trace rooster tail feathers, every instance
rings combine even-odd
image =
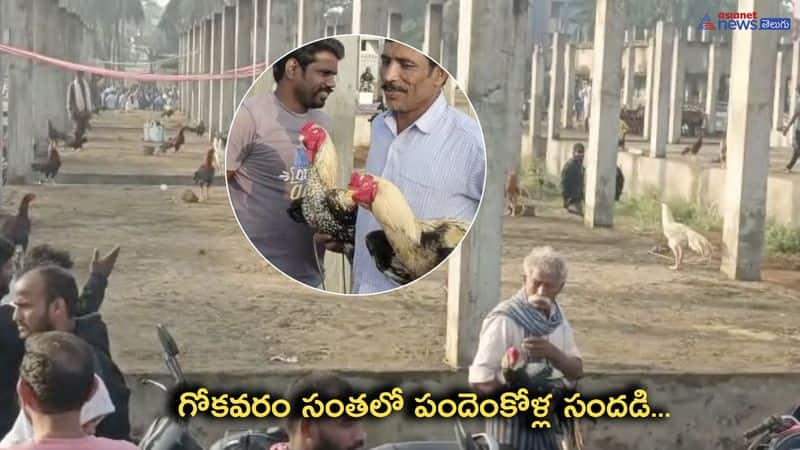
[[[687,227],[686,234],[689,246],[691,250],[700,255],[704,257],[710,256],[713,251],[713,246],[708,239],[691,229]]]

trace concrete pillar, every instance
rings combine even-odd
[[[48,64],[34,64],[32,74],[32,94],[29,100],[32,104],[32,127],[33,135],[39,154],[45,154],[48,143],[48,135],[47,120],[52,121],[53,125],[67,132],[71,131],[71,123],[68,119],[66,109],[66,96],[67,84],[73,77],[71,71],[64,71]],[[68,49],[65,43],[67,39],[72,38],[71,24],[56,0],[33,0],[31,4],[33,13],[33,35],[32,50],[37,53],[70,60],[71,55],[66,54]],[[25,173],[30,173],[30,163],[34,158],[29,157]]]
[[[259,0],[263,2],[263,7],[261,10],[263,15],[264,29],[263,39],[264,43],[264,57],[263,61],[267,63],[267,68],[271,62],[271,34],[272,28],[271,24],[272,4],[272,0]]]
[[[208,56],[205,52],[206,33],[205,21],[200,21],[197,25],[197,49],[198,53],[197,58],[196,72],[199,74],[205,73],[204,68],[206,64],[205,60]],[[204,82],[196,81],[197,89],[197,100],[192,120],[199,121],[200,118],[205,117],[204,111],[207,100],[205,96],[206,92],[207,84]]]
[[[292,26],[293,20],[296,21],[296,9],[289,0],[271,0],[270,33],[270,46],[271,64],[275,60],[296,47],[295,43],[297,39],[296,32],[293,34],[294,27]]]
[[[570,43],[565,44],[564,59],[564,71],[563,75],[564,79],[563,103],[561,111],[561,128],[572,128],[572,111],[574,103],[575,79],[574,45]]]
[[[252,36],[253,30],[253,4],[254,0],[237,0],[236,17],[235,48],[235,67],[242,68],[253,64],[253,40]],[[233,108],[237,108],[240,102],[244,97],[251,84],[252,79],[248,78],[238,78],[234,80],[234,91]]]
[[[235,68],[235,44],[236,6],[225,6],[222,18],[221,38],[222,42],[221,57],[221,72],[225,72]],[[221,133],[226,134],[230,125],[233,116],[234,108],[233,102],[234,98],[234,83],[232,79],[221,80],[219,127]]]
[[[621,83],[619,62],[622,55],[623,35],[619,31],[624,25],[625,16],[618,13],[621,0],[597,0],[596,9],[594,47],[594,59],[592,71],[592,107],[596,114],[590,114],[589,138],[586,156],[586,174],[585,183],[586,189],[584,217],[585,224],[590,227],[611,227],[613,223],[613,215],[615,198],[617,155],[617,145],[620,111],[621,107],[619,93]]]
[[[565,45],[563,36],[559,33],[553,33],[550,72],[550,85],[549,108],[548,126],[547,135],[549,140],[560,138],[559,126],[562,96],[564,81],[563,77],[564,57],[564,51]]]
[[[532,57],[530,97],[529,116],[529,133],[531,145],[532,156],[537,159],[544,159],[546,155],[546,141],[542,135],[542,121],[544,109],[543,93],[544,83],[544,58],[542,46],[535,45]]]
[[[785,91],[784,79],[785,75],[783,68],[784,54],[784,50],[779,50],[776,57],[773,101],[772,118],[773,130],[780,130],[783,126],[783,119]]]
[[[387,2],[380,0],[353,0],[353,22],[352,27],[353,33],[370,34],[380,36],[388,36],[387,31],[387,21],[379,18],[388,17],[388,7]]]
[[[630,44],[624,49],[623,58],[623,93],[622,104],[628,107],[632,106],[633,96],[635,84],[634,82],[635,56],[635,48]]]
[[[504,177],[502,166],[510,151],[517,151],[521,135],[510,135],[507,120],[509,71],[498,72],[497,67],[511,67],[511,54],[497,50],[496,42],[516,42],[507,24],[515,23],[511,2],[496,2],[492,0],[460,0],[459,35],[464,39],[459,41],[458,64],[459,81],[480,116],[487,149],[495,149],[494,154],[487,157],[487,176],[483,202],[476,220],[467,237],[449,259],[448,280],[448,302],[446,344],[446,358],[449,364],[459,367],[468,366],[476,352],[481,324],[486,315],[501,299],[500,283],[501,275],[503,189]],[[465,47],[471,51],[462,51]]]
[[[508,105],[506,119],[506,129],[509,136],[517,136],[517,139],[510,148],[512,150],[503,168],[503,174],[509,169],[516,170],[519,174],[521,154],[520,150],[523,131],[521,118],[524,106],[526,63],[530,48],[528,32],[529,25],[528,20],[528,2],[519,2],[514,5],[512,17],[514,22],[509,22],[511,35],[514,40],[510,42],[511,56],[507,86]]]
[[[789,117],[793,117],[797,109],[797,103],[798,87],[800,87],[800,38],[793,40],[792,47],[792,53],[791,57],[792,59],[789,90],[788,94],[790,98],[789,105]]]
[[[190,50],[189,61],[189,73],[192,74],[196,73],[197,49],[196,28],[193,24],[189,29],[188,33],[189,35],[189,46]],[[188,108],[186,112],[189,119],[193,119],[196,109],[196,81],[190,81],[188,85],[189,87]]]
[[[456,73],[457,63],[458,37],[459,9],[458,1],[447,1],[443,6],[443,13],[444,19],[442,37],[443,42],[442,47],[442,64],[446,69],[452,73]]]
[[[654,50],[655,44],[653,39],[649,39],[646,54],[647,61],[646,64],[646,71],[645,100],[643,122],[643,136],[645,139],[649,139],[652,113],[653,83],[654,61]]]
[[[442,50],[443,38],[442,40],[444,4],[440,0],[429,0],[427,5],[426,12],[423,49],[424,52],[433,59],[441,63],[442,59]]]
[[[390,10],[388,14],[387,31],[386,36],[392,38],[399,39],[399,35],[401,31],[402,21],[402,14],[397,11]]]
[[[207,117],[207,122],[209,130],[209,140],[213,140],[213,133],[210,131],[220,132],[219,124],[221,97],[221,88],[222,84],[221,80],[209,80],[209,114]],[[222,73],[221,64],[222,28],[222,14],[214,13],[211,20],[212,22],[211,63],[210,72],[217,74]]]
[[[733,279],[748,281],[759,281],[764,247],[764,227],[766,212],[767,179],[769,170],[769,138],[771,106],[778,35],[774,33],[733,33],[733,41],[731,65],[731,92],[737,92],[730,99],[729,125],[727,129],[727,159],[726,170],[722,258],[721,271]],[[739,10],[757,11],[764,17],[778,16],[777,3],[771,0],[739,0]]]
[[[651,158],[664,158],[666,154],[666,147],[669,123],[670,97],[670,77],[672,60],[674,56],[672,49],[674,38],[674,29],[672,24],[668,24],[663,21],[659,21],[656,26],[655,33],[655,45],[653,80],[652,87],[653,91],[650,141],[649,154]]]
[[[35,92],[33,82],[33,65],[29,60],[21,58],[8,58],[9,82],[9,103],[8,116],[15,120],[9,120],[8,135],[8,175],[10,184],[24,181],[24,177],[30,172],[30,166],[33,159],[32,145],[34,138],[33,110],[32,99]],[[27,1],[10,1],[8,7],[9,18],[8,23],[9,29],[9,40],[12,46],[23,48],[32,48],[33,42],[33,2]]]
[[[360,70],[358,58],[345,58],[338,64],[338,80],[336,88],[336,95],[331,96],[326,103],[324,110],[333,120],[332,127],[337,149],[340,153],[338,173],[339,187],[344,188],[348,184],[353,168],[353,160],[352,156],[355,128],[355,118],[357,114],[358,106],[357,100]],[[344,256],[328,251],[325,256],[325,262],[326,288],[330,291],[342,293],[349,293],[351,269]],[[340,39],[345,48],[345,55],[358,55],[360,50],[360,39],[356,36]]]
[[[188,49],[186,45],[185,33],[181,32],[179,35],[179,74],[183,75],[187,74],[187,60],[186,56],[188,52]],[[181,81],[179,85],[179,94],[181,106],[181,110],[184,110],[184,104],[186,97],[187,90],[186,88],[187,84],[185,81]]]
[[[266,0],[253,0],[253,40],[252,49],[253,53],[252,58],[252,62],[254,65],[262,63],[265,61],[266,52],[265,49],[267,40],[265,38],[265,22],[268,20],[263,12],[266,5]],[[253,83],[260,74],[260,71],[254,71],[252,79]]]
[[[296,46],[318,39],[324,36],[324,24],[322,20],[323,11],[321,10],[322,2],[311,0],[297,0],[298,8],[298,28]]]
[[[200,72],[204,74],[208,74],[212,71],[211,58],[212,36],[213,22],[210,18],[202,21],[202,34],[203,38],[201,44],[201,61],[202,63]],[[199,81],[200,97],[200,106],[197,121],[201,120],[205,121],[209,116],[210,112],[210,81]]]
[[[686,41],[682,38],[680,33],[676,29],[674,34],[672,60],[671,63],[671,77],[669,119],[668,143],[675,144],[679,143],[681,136],[682,115],[685,95],[685,65],[684,58],[686,45]]]
[[[708,68],[706,90],[705,111],[707,123],[706,124],[706,133],[711,133],[715,132],[715,128],[717,104],[717,97],[720,74],[719,44],[713,37],[709,45],[708,58]]]

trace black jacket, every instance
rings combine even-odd
[[[75,334],[89,343],[95,351],[95,359],[96,371],[105,383],[115,407],[115,413],[103,420],[97,429],[96,436],[114,439],[129,439],[130,432],[129,413],[129,402],[130,392],[120,371],[111,358],[107,328],[100,315],[96,313],[103,301],[107,280],[105,276],[92,273],[81,294],[78,315],[90,314],[89,317],[76,320]],[[19,375],[19,367],[24,354],[24,342],[19,337],[17,327],[13,319],[13,305],[1,305],[0,310],[0,436],[4,436],[10,430],[19,412],[16,391],[16,386]]]
[[[561,182],[562,196],[564,200],[564,205],[582,203],[584,198],[584,171],[582,163],[574,159],[570,159],[563,167],[561,175]]]

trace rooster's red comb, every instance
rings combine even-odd
[[[312,121],[308,121],[301,129],[301,141],[308,150],[317,150],[326,137],[325,130]]]
[[[374,177],[366,173],[363,174],[356,171],[354,171],[351,176],[350,182],[348,186],[349,188],[354,189],[359,188],[368,183],[374,182]]]

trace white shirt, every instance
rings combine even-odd
[[[473,119],[446,103],[445,96],[441,94],[426,112],[410,126],[398,134],[395,116],[391,111],[384,112],[373,120],[370,148],[366,164],[366,172],[385,178],[395,184],[404,195],[417,219],[458,218],[472,222],[482,196],[485,174],[485,150],[479,124]],[[380,225],[368,210],[360,207],[357,218],[353,270],[353,292],[360,294],[381,292],[397,288],[397,284],[378,271],[373,260],[366,247],[365,238],[369,232],[381,229]]]
[[[514,346],[521,348],[525,333],[522,327],[505,315],[494,315],[483,320],[477,352],[469,369],[469,383],[484,383],[496,380],[501,383],[505,383],[502,373],[501,362],[508,348]],[[563,321],[546,339],[570,357],[583,358],[575,342],[573,331],[562,309]],[[553,367],[553,376],[564,376],[557,368]]]
[[[95,374],[95,381],[97,384],[97,388],[94,393],[81,409],[80,418],[82,426],[101,417],[105,417],[115,412],[115,408],[105,385],[101,378]],[[23,409],[20,409],[18,416],[12,428],[0,442],[0,449],[23,445],[32,442],[34,438],[33,428],[30,420],[26,415]]]

